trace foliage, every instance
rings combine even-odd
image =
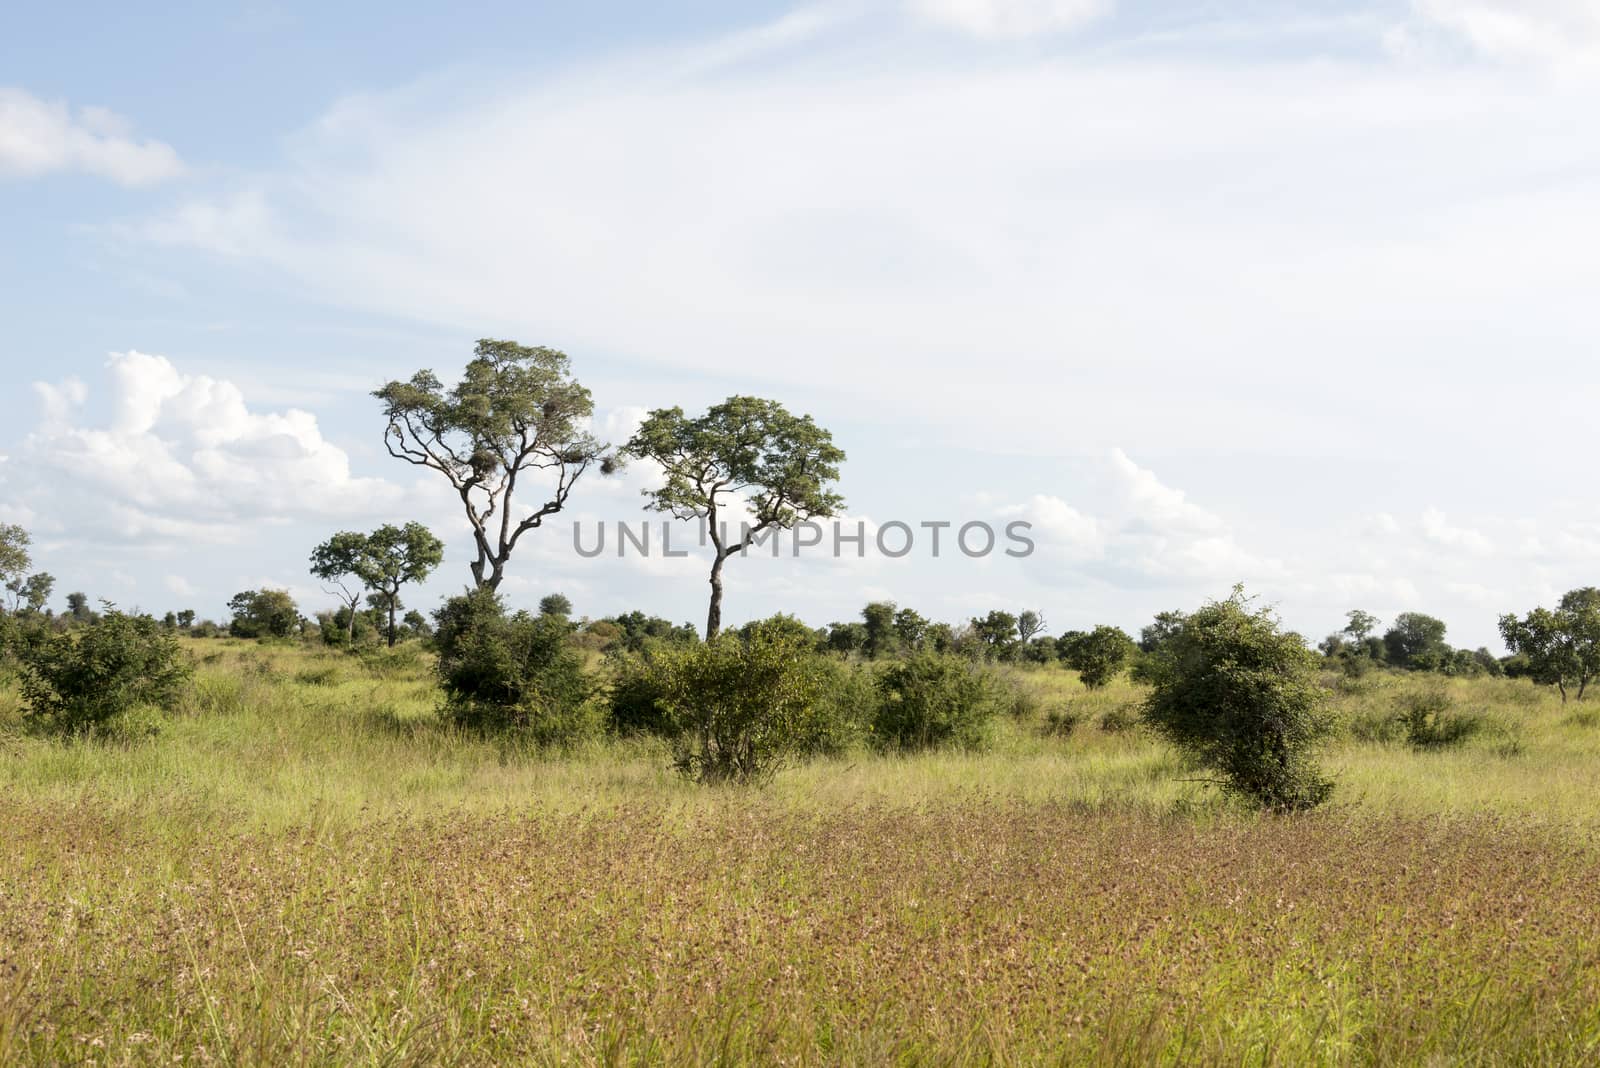
[[[1056,642],[1062,661],[1069,667],[1077,671],[1085,686],[1091,689],[1102,688],[1120,673],[1136,650],[1133,640],[1119,628],[1101,624],[1088,633],[1069,632]]]
[[[430,370],[419,371],[408,382],[392,381],[373,393],[384,404],[386,447],[392,456],[442,473],[461,499],[474,536],[476,555],[470,566],[475,585],[498,588],[507,563],[521,536],[563,508],[579,478],[593,465],[608,473],[615,467],[608,449],[585,429],[594,410],[590,391],[571,378],[569,357],[557,350],[489,339],[479,340],[459,383],[447,390]],[[532,473],[542,476],[541,494],[548,498],[536,508],[518,513],[514,499],[519,480]]]
[[[1479,717],[1455,712],[1449,694],[1441,686],[1426,690],[1407,693],[1401,697],[1398,721],[1408,743],[1417,748],[1441,748],[1456,744],[1470,737],[1483,728],[1485,722]]]
[[[43,729],[62,734],[100,733],[112,728],[113,721],[140,706],[171,706],[191,673],[175,637],[150,617],[129,615],[109,608],[99,619],[67,632],[51,633],[21,647],[22,693],[30,714]]]
[[[665,618],[647,615],[638,609],[599,622],[613,623],[618,629],[617,643],[626,650],[638,651],[651,641],[663,641],[681,643],[698,641],[698,632],[692,624],[675,625]]]
[[[873,723],[873,734],[881,745],[904,750],[928,749],[951,745],[972,749],[986,744],[988,723],[1007,703],[1004,688],[991,672],[960,657],[924,652],[887,666],[878,677],[879,703]]]
[[[1283,632],[1270,610],[1251,611],[1241,587],[1227,599],[1210,603],[1191,615],[1152,657],[1153,688],[1144,705],[1144,719],[1162,736],[1204,766],[1221,773],[1225,787],[1271,810],[1311,808],[1328,798],[1332,784],[1323,778],[1312,757],[1312,747],[1330,728],[1323,697],[1315,679],[1316,659],[1295,635]]]
[[[1447,628],[1444,622],[1426,614],[1415,612],[1406,612],[1397,616],[1393,624],[1383,637],[1388,662],[1397,667],[1416,670],[1437,670],[1452,653],[1444,640]]]
[[[541,598],[538,607],[538,611],[540,615],[568,618],[572,614],[573,606],[571,600],[563,594],[557,593],[552,593]]]
[[[695,645],[663,646],[651,662],[657,692],[656,705],[663,713],[673,744],[675,766],[685,775],[701,783],[754,782],[770,776],[790,757],[804,753],[826,734],[828,708],[823,700],[826,683],[821,660],[791,628],[758,625],[746,635],[724,634]]]
[[[1600,589],[1588,587],[1568,591],[1555,610],[1536,608],[1520,619],[1510,613],[1501,617],[1498,627],[1507,646],[1520,659],[1516,669],[1540,684],[1556,686],[1565,703],[1569,686],[1576,686],[1578,699],[1583,700],[1590,681],[1600,674]]]
[[[600,727],[592,701],[592,686],[583,669],[582,657],[570,642],[571,630],[565,619],[519,612],[508,615],[495,591],[485,586],[448,600],[436,614],[435,640],[439,657],[437,670],[444,691],[446,712],[459,726],[478,731],[519,733],[542,745],[568,743],[592,734]]]
[[[239,592],[228,603],[232,618],[229,625],[229,633],[234,637],[250,639],[269,638],[286,638],[293,634],[300,624],[300,613],[290,594],[284,590],[263,589]]]
[[[892,602],[869,602],[862,611],[864,633],[861,649],[866,658],[876,659],[891,655],[898,646],[898,637],[895,629],[896,605]]]
[[[809,415],[796,417],[775,400],[735,395],[691,420],[680,407],[652,410],[623,450],[630,456],[652,459],[662,467],[665,479],[661,486],[645,490],[648,508],[682,520],[703,522],[714,549],[706,637],[714,637],[721,627],[722,569],[727,558],[741,553],[762,537],[815,518],[836,515],[844,501],[832,488],[846,454],[833,444],[831,433],[816,424]],[[731,536],[721,513],[728,498],[741,495],[752,519]]]
[[[986,616],[971,618],[970,625],[972,635],[981,645],[985,657],[1003,661],[1014,660],[1021,646],[1018,637],[1018,618],[1013,614],[998,610],[992,610]]]

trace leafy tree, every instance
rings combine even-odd
[[[868,658],[877,659],[891,654],[895,648],[897,637],[894,626],[896,607],[893,602],[871,602],[862,609],[864,631],[863,652]]]
[[[90,622],[95,618],[95,614],[89,605],[89,600],[86,594],[81,592],[70,592],[66,598],[69,618],[75,623],[85,623]]]
[[[29,552],[31,537],[27,531],[19,525],[9,524],[0,524],[0,583],[9,588],[12,583],[23,579],[31,565],[31,556]]]
[[[829,650],[847,655],[862,650],[867,643],[867,629],[865,624],[858,622],[841,623],[835,622],[829,624],[827,629],[826,646]]]
[[[72,632],[49,634],[22,647],[22,694],[30,716],[50,731],[69,734],[101,731],[115,718],[139,705],[168,706],[174,702],[191,671],[174,637],[149,616],[126,615],[109,606],[104,615]]]
[[[300,613],[290,594],[283,590],[262,589],[242,592],[235,595],[228,603],[232,618],[228,629],[232,636],[242,638],[285,638],[293,634],[300,623]]]
[[[6,586],[12,595],[12,611],[24,614],[38,614],[44,610],[53,591],[55,580],[53,576],[45,572],[38,572],[10,583]]]
[[[1018,617],[1004,611],[993,610],[984,617],[975,617],[971,619],[972,634],[982,646],[987,657],[1002,660],[1013,659],[1018,648],[1017,633]]]
[[[648,642],[657,641],[673,643],[683,643],[698,640],[698,631],[689,622],[676,626],[665,618],[647,615],[638,609],[603,621],[615,624],[621,630],[617,641],[623,649],[633,651],[641,650]]]
[[[1042,613],[1032,610],[1024,610],[1017,618],[1017,632],[1020,643],[1025,646],[1044,630],[1046,622]]]
[[[1144,705],[1144,718],[1162,736],[1203,765],[1221,773],[1225,787],[1267,808],[1281,811],[1313,807],[1328,798],[1333,785],[1323,777],[1312,756],[1313,746],[1331,728],[1326,706],[1315,676],[1316,658],[1297,636],[1283,631],[1269,609],[1253,611],[1239,586],[1228,599],[1210,603],[1186,618],[1149,659],[1153,688]]]
[[[402,527],[385,524],[367,537],[365,550],[359,559],[357,574],[376,595],[375,599],[387,614],[387,641],[392,648],[396,640],[395,622],[397,609],[402,607],[398,594],[402,585],[422,581],[443,561],[443,543],[421,523],[409,522]]]
[[[1023,649],[1023,658],[1031,663],[1046,664],[1055,662],[1061,658],[1061,652],[1057,638],[1046,635],[1040,635],[1033,638]]]
[[[873,734],[881,745],[904,750],[929,749],[951,744],[967,748],[978,748],[985,742],[987,725],[1004,704],[1002,691],[991,670],[960,657],[924,652],[890,665],[878,676],[879,702],[873,724]]]
[[[921,647],[929,628],[929,621],[914,610],[907,608],[901,608],[895,614],[893,625],[899,644],[906,649],[916,649]]]
[[[556,593],[544,596],[539,603],[539,613],[542,615],[558,617],[564,619],[570,617],[573,607],[569,598],[562,594]]]
[[[1156,615],[1153,622],[1141,629],[1138,644],[1141,652],[1148,654],[1157,652],[1164,644],[1178,633],[1187,617],[1183,611],[1164,611]]]
[[[1057,643],[1061,658],[1067,666],[1078,672],[1081,680],[1087,688],[1096,689],[1104,687],[1123,669],[1137,648],[1132,638],[1119,628],[1101,624],[1088,633],[1070,632],[1059,639]]]
[[[177,619],[180,629],[189,630],[194,626],[196,613],[193,609],[184,609],[177,612]]]
[[[419,371],[408,382],[392,381],[375,392],[388,421],[384,442],[392,456],[442,473],[459,497],[473,531],[476,551],[471,570],[475,585],[498,588],[511,555],[522,535],[562,509],[579,478],[593,465],[608,473],[615,467],[607,448],[585,429],[594,409],[590,391],[571,378],[569,357],[555,349],[522,346],[510,341],[480,340],[460,382],[447,390],[430,370]],[[518,511],[516,497],[520,481],[528,477],[543,479],[548,498],[530,512]]]
[[[1519,672],[1542,684],[1556,686],[1565,702],[1568,698],[1568,686],[1576,686],[1578,699],[1583,700],[1590,681],[1600,674],[1600,590],[1589,587],[1568,592],[1554,611],[1538,607],[1519,620],[1513,613],[1502,616],[1499,622],[1500,633],[1508,648],[1523,661],[1517,665]]]
[[[406,614],[401,622],[411,636],[422,638],[429,636],[432,632],[432,628],[426,616],[418,610],[410,610]]]
[[[332,589],[324,587],[324,592],[338,597],[345,611],[339,616],[347,622],[347,645],[354,647],[356,611],[364,595],[362,581],[360,575],[368,548],[368,537],[360,532],[342,531],[315,547],[310,558],[310,574],[325,582],[334,584]]]
[[[1375,633],[1381,621],[1375,615],[1359,609],[1347,612],[1347,623],[1341,633],[1348,637],[1352,642],[1365,645],[1369,637]]]
[[[925,649],[937,653],[948,653],[955,649],[957,642],[957,636],[953,627],[949,623],[940,622],[927,624],[920,646]]]
[[[723,590],[722,570],[727,558],[744,552],[760,535],[787,529],[814,518],[836,515],[844,501],[830,487],[837,479],[845,454],[833,444],[831,433],[817,425],[809,415],[796,417],[776,401],[737,395],[690,420],[679,407],[653,410],[624,449],[628,455],[651,459],[662,466],[666,481],[660,487],[644,491],[650,502],[645,507],[687,521],[704,522],[714,549],[710,578],[711,590],[706,629],[708,640],[720,631]],[[731,538],[721,517],[734,495],[744,495],[753,520]]]
[[[1451,651],[1445,642],[1446,624],[1442,621],[1422,613],[1408,612],[1397,616],[1383,639],[1389,663],[1401,668],[1426,669],[1439,667]]]

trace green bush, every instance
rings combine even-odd
[[[1417,748],[1441,748],[1458,744],[1483,730],[1486,724],[1482,717],[1454,711],[1449,694],[1441,687],[1405,694],[1401,699],[1397,720],[1409,744]]]
[[[438,672],[445,695],[445,711],[457,725],[474,731],[518,733],[541,745],[566,744],[596,733],[601,726],[579,652],[571,644],[572,625],[556,616],[533,616],[523,611],[508,616],[494,591],[482,589],[450,600],[437,614]]]
[[[661,660],[662,651],[670,648],[664,640],[644,637],[630,650],[620,643],[612,647],[606,658],[609,671],[608,711],[610,728],[619,735],[647,734],[670,738],[675,734],[675,726],[670,715],[661,703],[664,696],[669,665]]]
[[[1130,637],[1118,627],[1101,625],[1086,633],[1070,632],[1057,640],[1062,661],[1078,673],[1085,687],[1091,689],[1102,688],[1120,673],[1139,649]]]
[[[873,722],[873,734],[881,745],[907,750],[935,748],[950,745],[976,749],[987,742],[987,728],[994,715],[1009,705],[1010,696],[989,671],[962,657],[935,653],[920,653],[885,668],[878,678],[879,702]]]
[[[31,720],[46,731],[65,734],[117,734],[117,721],[143,706],[170,707],[178,698],[191,671],[174,635],[149,616],[132,616],[110,609],[96,621],[65,632],[47,634],[19,648],[22,667],[21,691]]]
[[[790,757],[803,755],[828,735],[830,710],[822,658],[813,652],[810,638],[785,627],[756,626],[744,634],[724,633],[702,644],[662,647],[651,662],[657,707],[665,716],[677,768],[698,782],[753,782],[769,777]]]
[[[1307,649],[1297,635],[1282,631],[1269,610],[1251,611],[1240,587],[1228,599],[1208,604],[1189,617],[1152,658],[1153,688],[1144,705],[1144,719],[1162,736],[1205,767],[1220,773],[1226,788],[1266,808],[1279,811],[1311,808],[1328,798],[1333,785],[1322,776],[1311,754],[1314,745],[1330,728],[1324,696],[1315,679],[1319,656]]]

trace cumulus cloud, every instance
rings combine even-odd
[[[23,442],[6,488],[9,497],[49,503],[59,529],[86,536],[115,539],[164,538],[212,542],[238,540],[255,526],[303,518],[363,515],[402,499],[400,488],[382,479],[353,476],[347,454],[324,438],[313,415],[301,410],[253,411],[236,385],[207,376],[184,374],[166,357],[131,351],[112,355],[107,366],[106,417],[96,422],[87,413],[92,391],[78,379],[35,385],[40,402],[40,424]]]
[[[135,139],[127,119],[101,107],[70,108],[64,101],[44,101],[18,88],[0,88],[0,175],[30,177],[61,171],[77,171],[97,175],[127,186],[151,184],[183,174],[184,167],[175,149],[160,141]]]
[[[908,7],[916,15],[937,24],[985,38],[1021,37],[1075,30],[1109,13],[1112,7],[1111,0],[908,0]]]

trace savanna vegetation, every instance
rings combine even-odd
[[[1509,655],[1450,647],[1444,622],[1415,611],[1384,621],[1360,609],[1315,648],[1242,590],[1158,616],[1136,636],[1108,624],[1054,635],[1038,608],[942,622],[887,600],[821,628],[786,615],[723,627],[723,565],[753,539],[838,510],[841,451],[813,420],[762,399],[737,396],[697,417],[659,408],[619,451],[585,431],[592,403],[562,353],[485,340],[454,388],[425,371],[379,390],[391,454],[440,475],[460,501],[474,541],[466,590],[423,613],[400,594],[448,562],[442,540],[414,521],[328,535],[306,565],[336,607],[301,606],[283,589],[242,590],[215,623],[188,609],[158,618],[72,593],[59,615],[27,530],[0,526],[0,837],[0,1063],[896,1063],[1591,1064],[1600,1053],[1600,714],[1588,689],[1600,665],[1600,594],[1589,588],[1499,622]],[[596,619],[555,590],[530,607],[510,603],[501,584],[519,541],[563,508],[582,477],[633,460],[658,464],[664,480],[644,505],[714,527],[705,631],[637,611]],[[721,532],[736,493],[753,519]]]

